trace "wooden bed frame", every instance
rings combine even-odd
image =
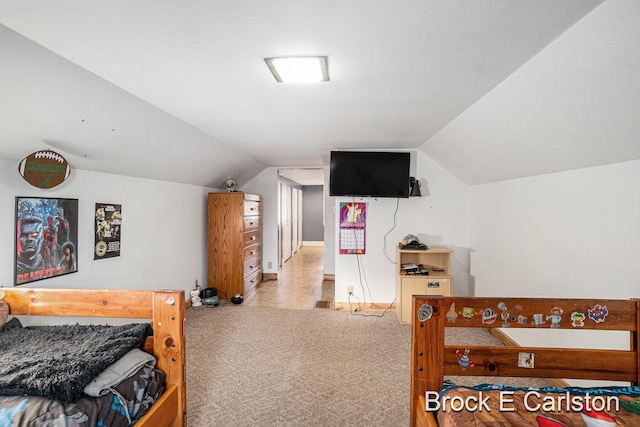
[[[437,426],[435,414],[425,409],[425,392],[430,391],[439,393],[445,376],[478,376],[551,378],[623,381],[638,385],[640,378],[640,361],[638,349],[638,335],[640,328],[640,300],[551,299],[533,298],[495,298],[451,297],[416,295],[413,299],[411,374],[411,426]],[[562,329],[583,329],[628,331],[630,336],[630,350],[605,350],[560,348],[489,346],[464,346],[473,357],[473,367],[462,367],[457,352],[461,346],[444,345],[444,327],[472,327],[499,328],[504,326],[501,314],[505,313],[510,328],[550,328],[550,320],[545,318],[555,306],[563,309],[562,320],[555,327]],[[607,308],[609,314],[599,323],[587,317],[588,310],[598,306]],[[518,355],[522,352],[535,354],[535,367],[518,367]],[[490,308],[498,317],[491,325],[483,320],[483,313],[479,309]],[[573,326],[571,317],[574,312],[585,314],[583,326]],[[541,313],[546,321],[537,327],[533,321],[532,314]],[[475,308],[475,315],[464,319],[461,313],[464,307]],[[518,316],[528,316],[518,320]],[[430,311],[432,316],[427,320]]]
[[[4,300],[9,306],[11,315],[74,316],[80,316],[106,318],[127,318],[152,319],[154,334],[145,345],[145,349],[154,355],[157,360],[156,367],[166,373],[166,390],[145,415],[135,425],[143,427],[155,427],[159,426],[184,427],[186,419],[185,350],[185,306],[184,291],[174,290],[154,290],[59,289],[13,288],[2,288],[5,292]]]

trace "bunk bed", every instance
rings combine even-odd
[[[4,293],[4,301],[8,306],[10,315],[41,316],[76,316],[101,318],[95,323],[105,323],[110,318],[139,319],[149,319],[151,324],[144,320],[133,323],[152,329],[142,341],[141,353],[137,348],[132,350],[143,354],[150,353],[155,360],[154,370],[162,372],[163,388],[157,391],[158,397],[150,406],[144,415],[134,420],[136,426],[147,427],[184,427],[186,415],[185,354],[185,308],[184,291],[176,290],[126,290],[104,289],[48,289],[26,288],[0,288]],[[13,323],[19,323],[17,318],[12,318]],[[135,381],[138,388],[140,381]]]
[[[545,426],[640,425],[640,403],[638,339],[640,300],[630,300],[453,297],[414,295],[412,310],[411,397],[411,426],[492,425]],[[549,329],[567,329],[572,334],[580,330],[625,331],[629,333],[629,348],[625,350],[611,350],[580,348],[445,345],[445,327],[480,328],[525,328],[548,329],[539,333],[554,333]],[[510,377],[556,379],[553,386],[540,388],[514,387],[483,381],[483,377]],[[570,387],[562,379],[602,380],[615,383],[601,387]],[[450,378],[477,377],[478,385],[459,385],[451,382]]]

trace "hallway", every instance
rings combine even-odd
[[[254,294],[248,298],[244,303],[251,306],[265,306],[292,309],[315,309],[317,301],[329,301],[333,304],[334,290],[334,281],[323,281],[324,255],[324,246],[302,246],[296,254],[285,262],[278,276],[278,280],[264,280]]]

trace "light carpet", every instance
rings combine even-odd
[[[222,307],[187,309],[187,410],[189,427],[235,426],[404,426],[409,424],[410,358],[410,325],[401,325],[391,311],[383,317],[352,316],[349,312],[324,309],[302,310],[227,305]]]
[[[407,426],[409,422],[411,325],[399,323],[393,311],[380,318],[381,312],[362,312],[364,316],[327,309],[295,310],[239,305],[227,305],[213,308],[198,307],[187,310],[187,427],[239,426]],[[498,344],[498,340],[484,330],[448,328],[445,342],[466,345]]]

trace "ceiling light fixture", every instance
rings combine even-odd
[[[329,81],[328,60],[327,56],[316,56],[312,57],[291,57],[269,58],[264,59],[267,65],[277,81],[285,83],[309,83],[314,82]]]

